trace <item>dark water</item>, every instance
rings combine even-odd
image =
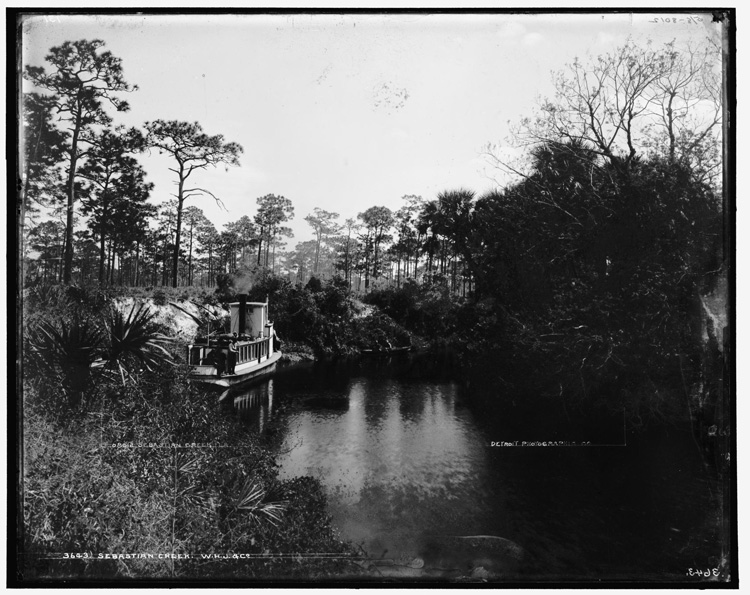
[[[492,446],[493,442],[525,440],[524,432],[512,428],[545,428],[550,440],[581,439],[555,408],[537,411],[538,420],[513,419],[513,409],[490,416],[468,407],[469,390],[450,380],[439,362],[405,356],[400,359],[299,365],[280,369],[273,378],[234,397],[234,406],[250,428],[262,432],[271,422],[276,429],[281,477],[312,475],[324,484],[329,500],[329,509],[343,538],[359,543],[371,557],[398,561],[423,560],[422,576],[458,576],[478,572],[497,580],[690,580],[690,569],[711,569],[721,566],[718,484],[710,480],[689,431],[663,427],[640,433],[627,432],[617,420],[590,445],[542,446]],[[538,432],[527,433],[529,440],[545,440]]]

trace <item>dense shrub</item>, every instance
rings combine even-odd
[[[78,407],[84,391],[88,388],[91,375],[91,364],[98,358],[98,351],[103,341],[103,335],[100,327],[95,319],[82,316],[77,310],[70,317],[61,319],[56,323],[43,319],[29,329],[25,337],[25,372],[50,388],[56,388],[61,398],[60,403],[63,397],[71,408]]]
[[[412,345],[412,338],[411,334],[387,315],[381,313],[377,313],[370,316],[360,318],[354,321],[353,325],[354,329],[352,344],[361,349],[384,350],[392,348],[410,346]]]
[[[330,279],[323,283],[317,280],[308,286],[293,285],[288,281],[274,275],[268,274],[257,279],[249,293],[250,301],[263,301],[269,297],[270,315],[275,324],[275,329],[282,340],[309,345],[316,354],[345,354],[364,348],[372,348],[389,341],[394,345],[410,345],[410,334],[386,315],[361,316],[361,307],[351,294],[345,281],[339,278]]]
[[[24,506],[26,578],[63,577],[186,577],[235,576],[247,578],[286,576],[287,571],[323,572],[326,566],[309,562],[304,565],[277,554],[291,553],[340,552],[345,558],[349,551],[332,530],[319,483],[309,478],[289,481],[278,481],[274,461],[257,436],[250,434],[236,417],[220,409],[214,396],[195,389],[185,381],[185,369],[174,369],[155,374],[144,374],[136,384],[101,383],[86,398],[84,415],[66,419],[64,425],[47,416],[37,401],[38,395],[31,387],[26,393]],[[85,559],[76,561],[52,559],[61,552],[86,552],[95,558],[100,553],[173,553],[189,556],[178,562],[142,559],[114,560]],[[202,561],[200,556],[232,553],[269,554],[254,561]]]
[[[152,294],[153,303],[158,306],[163,306],[167,304],[167,297],[166,292],[162,289],[157,290]]]
[[[432,340],[442,340],[456,330],[455,310],[462,300],[451,295],[446,283],[429,283],[420,285],[410,279],[399,288],[390,288],[373,291],[364,298],[366,302],[376,306],[398,323],[417,335]]]

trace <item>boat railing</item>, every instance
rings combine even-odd
[[[207,344],[200,343],[188,345],[188,365],[213,365],[215,362],[214,357],[215,352],[222,352],[223,356],[228,356],[229,343],[224,341],[212,340]],[[260,361],[269,354],[269,345],[272,337],[265,336],[256,339],[248,340],[243,339],[237,342],[237,350],[236,363],[239,364],[255,360]]]

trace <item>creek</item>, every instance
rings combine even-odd
[[[690,581],[691,570],[719,568],[721,560],[719,485],[706,470],[689,430],[661,426],[638,432],[628,430],[616,415],[588,433],[572,423],[558,407],[522,409],[500,407],[490,415],[471,406],[471,390],[452,379],[447,365],[429,356],[408,354],[386,359],[366,359],[298,364],[280,368],[272,378],[232,395],[234,409],[252,431],[263,432],[272,426],[281,479],[310,474],[321,481],[327,494],[329,510],[342,538],[358,544],[377,565],[374,571],[383,576],[438,577],[478,577],[498,580],[647,581]]]

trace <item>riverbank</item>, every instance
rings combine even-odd
[[[102,384],[88,394],[77,412],[58,407],[32,383],[27,384],[24,399],[24,577],[28,580],[110,578],[155,579],[220,578],[289,580],[298,577],[314,580],[357,569],[345,560],[356,552],[336,534],[326,510],[326,497],[319,483],[310,477],[279,480],[273,456],[260,437],[248,433],[235,417],[221,410],[214,393],[205,393],[188,384],[182,366],[156,376],[144,377],[126,385]],[[340,559],[319,560],[306,555],[321,551],[339,554]]]
[[[142,297],[115,295],[104,291],[60,287],[30,295],[25,305],[24,374],[19,385],[22,407],[19,430],[23,463],[20,499],[23,580],[43,583],[64,580],[140,579],[175,580],[216,578],[255,581],[318,580],[360,570],[348,560],[357,552],[337,535],[327,511],[326,498],[319,482],[309,477],[279,478],[272,450],[220,406],[216,394],[199,389],[187,381],[188,367],[180,362],[186,329],[158,316],[170,312],[169,299],[152,313]],[[90,362],[104,356],[105,366],[90,368]],[[311,555],[321,551],[332,554],[324,559]]]

